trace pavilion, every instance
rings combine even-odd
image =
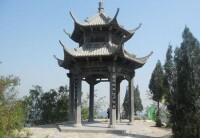
[[[122,80],[127,80],[129,88],[129,101],[130,105],[129,114],[129,125],[133,124],[134,118],[134,92],[133,94],[134,86],[133,81],[135,74],[135,69],[141,68],[145,64],[147,60],[152,54],[152,52],[148,55],[141,58],[137,58],[136,55],[130,53],[124,49],[124,43],[128,41],[135,33],[141,26],[141,23],[137,28],[130,30],[126,30],[123,26],[118,24],[117,17],[119,12],[119,8],[118,8],[114,17],[111,18],[105,14],[103,2],[99,2],[99,6],[98,11],[95,15],[90,18],[88,18],[82,23],[78,21],[75,17],[71,11],[70,14],[74,22],[74,29],[72,34],[68,33],[64,30],[64,31],[73,41],[78,43],[80,45],[78,47],[72,50],[68,49],[61,41],[59,41],[63,48],[64,54],[64,60],[60,60],[55,56],[58,61],[59,66],[69,70],[69,72],[67,75],[69,78],[69,122],[73,123],[75,127],[82,126],[81,121],[81,103],[82,81],[86,81],[90,85],[89,100],[89,116],[88,121],[94,121],[94,88],[95,84],[106,81],[110,82],[110,123],[108,127],[116,127],[116,123],[120,118],[120,84]]]

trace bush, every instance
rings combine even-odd
[[[16,100],[16,95],[15,86],[19,85],[19,79],[15,77],[11,76],[6,77],[0,76],[0,136],[1,138],[6,137],[15,137],[15,132],[16,130],[20,131],[23,128],[25,119],[25,115],[23,106],[22,101],[18,100]]]

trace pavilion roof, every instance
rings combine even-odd
[[[88,26],[99,25],[103,25],[107,24],[111,21],[113,20],[103,12],[99,12],[97,13],[93,16],[90,18],[86,19],[83,25]]]
[[[102,2],[98,3],[100,4],[99,6],[99,10],[95,15],[91,17],[86,19],[84,23],[82,23],[77,20],[72,12],[70,12],[70,14],[73,19],[75,23],[76,24],[83,27],[84,26],[95,26],[102,25],[106,25],[112,22],[113,24],[113,22],[117,23],[116,20],[117,16],[119,12],[119,8],[118,8],[114,17],[115,18],[111,18],[107,15],[106,14],[104,11],[103,3]]]
[[[117,17],[119,12],[119,8],[118,7],[114,17],[112,18],[107,15],[104,10],[104,7],[101,5],[99,5],[99,11],[93,16],[89,18],[88,18],[82,23],[76,18],[72,12],[70,12],[70,14],[74,21],[75,25],[75,27],[72,34],[65,32],[71,39],[78,43],[79,43],[80,40],[78,39],[81,37],[76,37],[84,34],[83,33],[84,28],[93,27],[105,27],[114,28],[120,31],[121,31],[122,34],[126,36],[126,39],[123,41],[125,42],[131,38],[137,30],[141,27],[141,22],[137,28],[130,30],[125,29],[122,25],[119,25],[117,21]],[[101,2],[100,4],[102,4]]]
[[[84,23],[80,23],[75,17],[71,11],[70,13],[71,15],[74,20],[75,24],[75,28],[72,34],[67,33],[64,29],[65,32],[71,39],[80,44],[80,39],[83,34],[84,29],[83,28],[99,26],[103,27],[107,27],[115,29],[124,35],[120,43],[121,44],[115,45],[115,44],[111,42],[91,43],[86,43],[81,45],[73,50],[69,49],[66,47],[64,45],[61,41],[59,41],[62,46],[63,46],[64,54],[64,60],[61,60],[55,57],[58,61],[58,63],[61,67],[68,68],[75,59],[87,58],[94,57],[103,57],[118,56],[127,61],[134,64],[134,69],[139,68],[143,66],[146,62],[149,57],[151,56],[152,52],[148,55],[144,57],[140,58],[137,57],[133,54],[131,54],[124,49],[123,44],[132,37],[135,32],[140,28],[141,24],[136,28],[132,30],[127,30],[122,26],[117,23],[117,19],[116,19],[119,12],[119,7],[114,17],[112,18],[111,18],[105,14],[104,9],[102,3],[99,3],[99,10],[95,15],[90,18],[86,19]]]
[[[136,68],[142,67],[146,62],[148,58],[152,55],[153,52],[146,56],[141,58],[137,58],[134,54],[131,54],[124,49],[122,44],[120,47],[114,44],[104,43],[100,43],[84,45],[73,50],[68,49],[61,41],[59,41],[62,46],[63,46],[64,54],[64,60],[59,60],[61,59],[55,58],[58,60],[58,64],[62,67],[66,66],[66,64],[70,64],[70,63],[73,57],[74,58],[93,57],[97,57],[102,56],[100,57],[115,55],[116,53],[126,60],[127,60],[135,64],[136,66]]]

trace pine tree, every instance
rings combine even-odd
[[[139,87],[138,84],[134,90],[134,106],[135,110],[134,111],[136,116],[137,114],[137,112],[141,112],[143,109],[142,101],[141,101]]]
[[[158,59],[158,61],[155,68],[153,72],[150,80],[149,87],[151,94],[153,94],[152,97],[153,100],[157,102],[158,109],[157,110],[157,121],[160,122],[159,116],[160,118],[159,108],[159,104],[162,99],[162,98],[164,94],[164,75],[162,66],[160,61]],[[158,123],[158,125],[156,122],[156,126],[160,126],[162,124]]]
[[[198,100],[199,95],[199,91],[198,87],[197,80],[199,80],[198,76],[199,60],[199,43],[197,39],[193,36],[188,27],[186,27],[183,33],[182,38],[183,36],[183,41],[181,44],[180,48],[177,48],[175,52],[175,56],[174,58],[176,70],[176,81],[175,90],[173,96],[173,97],[177,97],[174,99],[174,103],[173,107],[175,107],[174,112],[172,112],[172,119],[174,120],[171,120],[173,124],[172,129],[175,137],[195,137],[199,134],[198,129],[199,125],[197,120],[197,115],[199,111],[197,102]]]
[[[123,109],[123,118],[128,118],[129,102],[128,98],[129,96],[129,90],[127,86],[126,91],[123,104],[122,103]]]
[[[143,109],[142,100],[141,102],[139,87],[137,84],[137,86],[134,90],[134,110],[136,116],[137,114],[137,112],[141,112]],[[124,112],[123,114],[124,118],[128,118],[129,108],[129,101],[128,103],[129,95],[129,91],[128,87],[127,87],[124,100],[122,107],[123,105],[123,112]]]
[[[169,45],[167,50],[165,63],[164,68],[164,79],[165,95],[166,101],[165,103],[169,112],[169,114],[170,114],[168,118],[169,120],[168,124],[170,127],[172,121],[173,123],[175,118],[176,119],[175,115],[174,117],[175,111],[175,100],[176,96],[174,94],[175,90],[176,80],[175,67],[173,58],[172,53],[172,47],[173,46]]]

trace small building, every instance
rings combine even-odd
[[[74,29],[72,34],[67,33],[64,29],[64,31],[73,41],[78,43],[80,45],[78,47],[72,50],[68,49],[61,41],[59,41],[63,48],[64,54],[64,58],[65,59],[61,60],[55,57],[58,61],[59,66],[69,70],[69,74],[68,72],[70,90],[69,95],[69,122],[74,123],[74,126],[82,126],[81,121],[81,101],[82,81],[86,81],[90,85],[89,100],[89,116],[88,121],[94,121],[94,88],[95,84],[105,81],[110,82],[110,123],[108,127],[116,127],[116,121],[120,119],[120,85],[121,81],[125,79],[128,81],[129,89],[129,100],[130,104],[129,117],[129,124],[133,124],[134,116],[134,97],[133,90],[134,88],[133,79],[135,75],[135,69],[141,68],[146,62],[152,53],[144,57],[139,58],[124,49],[124,45],[135,33],[141,26],[141,23],[137,28],[130,30],[126,30],[123,26],[118,24],[117,18],[119,11],[119,7],[117,10],[115,15],[112,19],[105,13],[104,8],[103,2],[100,1],[98,11],[95,15],[90,18],[87,18],[83,23],[79,22],[71,12],[69,13],[74,21]]]

